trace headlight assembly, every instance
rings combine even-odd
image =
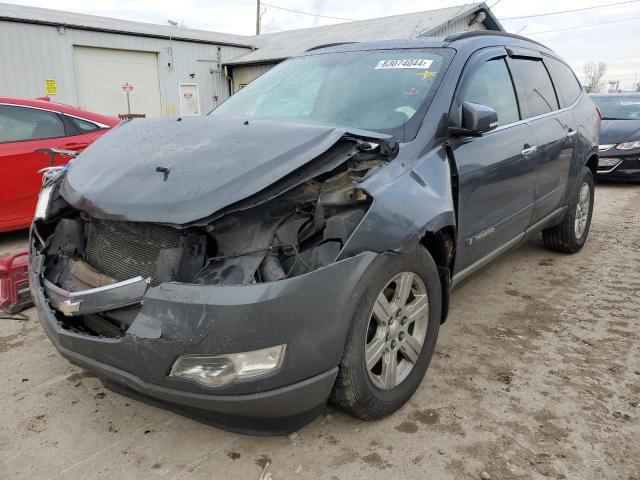
[[[34,215],[34,219],[46,220],[47,216],[49,212],[49,207],[55,186],[55,184],[50,184],[42,188],[39,195]]]
[[[273,372],[281,367],[286,348],[285,344],[259,350],[246,352],[213,356],[201,355],[185,355],[178,357],[173,366],[169,375],[171,377],[189,379],[208,387],[219,387],[237,380],[256,377]]]
[[[630,150],[638,148],[640,148],[640,140],[636,140],[638,141],[625,142],[619,144],[615,147],[620,150]]]

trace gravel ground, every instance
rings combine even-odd
[[[358,421],[328,407],[325,414],[295,435],[276,438],[254,438],[224,432],[106,391],[97,379],[62,360],[47,339],[29,309],[29,322],[0,321],[0,479],[137,479],[163,477],[173,479],[372,479],[422,478],[443,479],[609,479],[640,480],[640,324],[640,186],[604,184],[597,189],[595,217],[587,246],[577,255],[569,256],[547,252],[539,241],[533,241],[501,259],[455,292],[448,322],[441,329],[437,350],[426,378],[408,405],[385,420],[369,423]],[[25,233],[0,236],[0,254],[25,245]]]

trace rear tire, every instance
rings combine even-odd
[[[569,204],[562,220],[559,224],[543,231],[542,235],[544,243],[547,249],[554,251],[565,253],[577,253],[584,245],[588,236],[593,212],[594,194],[594,181],[592,172],[586,167],[584,167],[580,179],[570,196]]]
[[[435,263],[425,247],[418,246],[414,251],[399,255],[390,255],[374,277],[379,280],[371,283],[361,297],[346,342],[342,360],[331,397],[333,403],[350,415],[366,420],[377,419],[391,414],[407,402],[421,383],[434,352],[441,319],[442,299],[441,283]]]

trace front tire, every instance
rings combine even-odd
[[[436,265],[431,256],[424,247],[418,246],[413,252],[399,255],[390,255],[374,277],[379,280],[371,283],[362,295],[348,335],[338,374],[331,397],[333,403],[350,415],[366,420],[381,418],[394,412],[407,402],[421,383],[434,352],[441,319],[442,299],[442,289]]]
[[[544,243],[547,249],[554,251],[565,253],[576,253],[584,246],[589,232],[593,212],[594,194],[594,180],[592,172],[586,167],[582,171],[580,180],[572,192],[570,198],[568,207],[561,222],[557,225],[548,229],[543,230],[542,234]]]

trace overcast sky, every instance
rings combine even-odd
[[[636,78],[640,83],[640,1],[577,12],[501,21],[508,32],[517,32],[524,28],[521,33],[545,44],[567,60],[581,78],[583,64],[590,61],[602,61],[608,64],[607,80],[620,80],[622,88],[631,89]],[[58,0],[53,3],[49,0],[0,0],[10,3],[27,5],[162,24],[171,19],[181,22],[192,28],[239,34],[255,34],[256,0],[189,0],[178,2],[167,0],[102,0],[96,3],[83,0]],[[356,1],[352,0],[266,0],[266,3],[286,8],[323,15],[357,20],[426,10],[463,4],[461,0],[406,0],[391,2],[387,0]],[[499,19],[618,3],[625,0],[539,0],[533,1],[520,0],[488,0],[488,5],[494,5],[493,12]],[[288,12],[263,5],[262,25],[264,33],[336,23],[343,21]],[[538,33],[586,25],[589,27],[548,33]]]

